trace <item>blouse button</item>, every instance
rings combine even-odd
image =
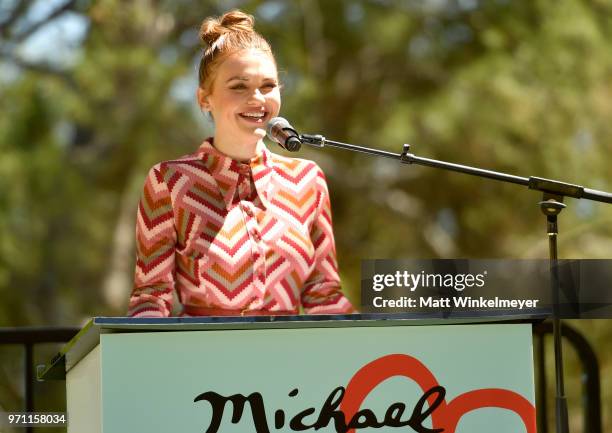
[[[254,232],[252,235],[255,241],[258,242],[261,240],[261,236],[258,234],[260,233]]]

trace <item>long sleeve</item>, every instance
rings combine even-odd
[[[350,313],[354,311],[350,302],[341,291],[337,264],[336,253],[332,224],[330,200],[325,177],[322,171],[317,166],[317,204],[315,218],[310,233],[315,249],[315,263],[313,272],[305,283],[301,295],[301,301],[306,313],[311,314],[333,314]]]
[[[168,317],[172,310],[173,291],[175,290],[175,247],[177,238],[174,224],[173,209],[170,194],[163,175],[164,165],[158,164],[150,170],[146,179],[142,196],[138,207],[136,227],[136,263],[134,287],[129,301],[128,316],[137,317]]]

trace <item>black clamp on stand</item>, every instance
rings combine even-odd
[[[323,135],[311,135],[305,134],[300,136],[301,143],[320,148],[328,146],[379,156],[396,159],[405,164],[417,164],[471,175],[526,186],[530,189],[543,192],[543,200],[539,203],[541,210],[547,218],[547,233],[549,241],[550,272],[551,288],[553,299],[553,330],[556,382],[556,419],[557,433],[569,433],[567,401],[565,396],[562,353],[561,326],[559,303],[560,284],[558,273],[557,258],[557,241],[558,233],[557,216],[566,206],[563,202],[564,197],[580,198],[607,203],[612,203],[612,193],[595,190],[559,181],[532,176],[527,178],[489,170],[420,157],[410,153],[410,144],[404,144],[401,154],[390,152],[328,140]]]

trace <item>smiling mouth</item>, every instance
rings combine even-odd
[[[259,124],[263,123],[266,118],[267,118],[268,112],[265,112],[261,111],[263,112],[249,112],[239,113],[239,116],[244,119],[250,122]]]

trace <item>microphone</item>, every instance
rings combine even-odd
[[[293,152],[298,151],[302,144],[298,134],[295,129],[291,126],[287,120],[281,117],[275,117],[268,122],[267,129],[267,136],[273,141],[280,145],[284,149]]]

